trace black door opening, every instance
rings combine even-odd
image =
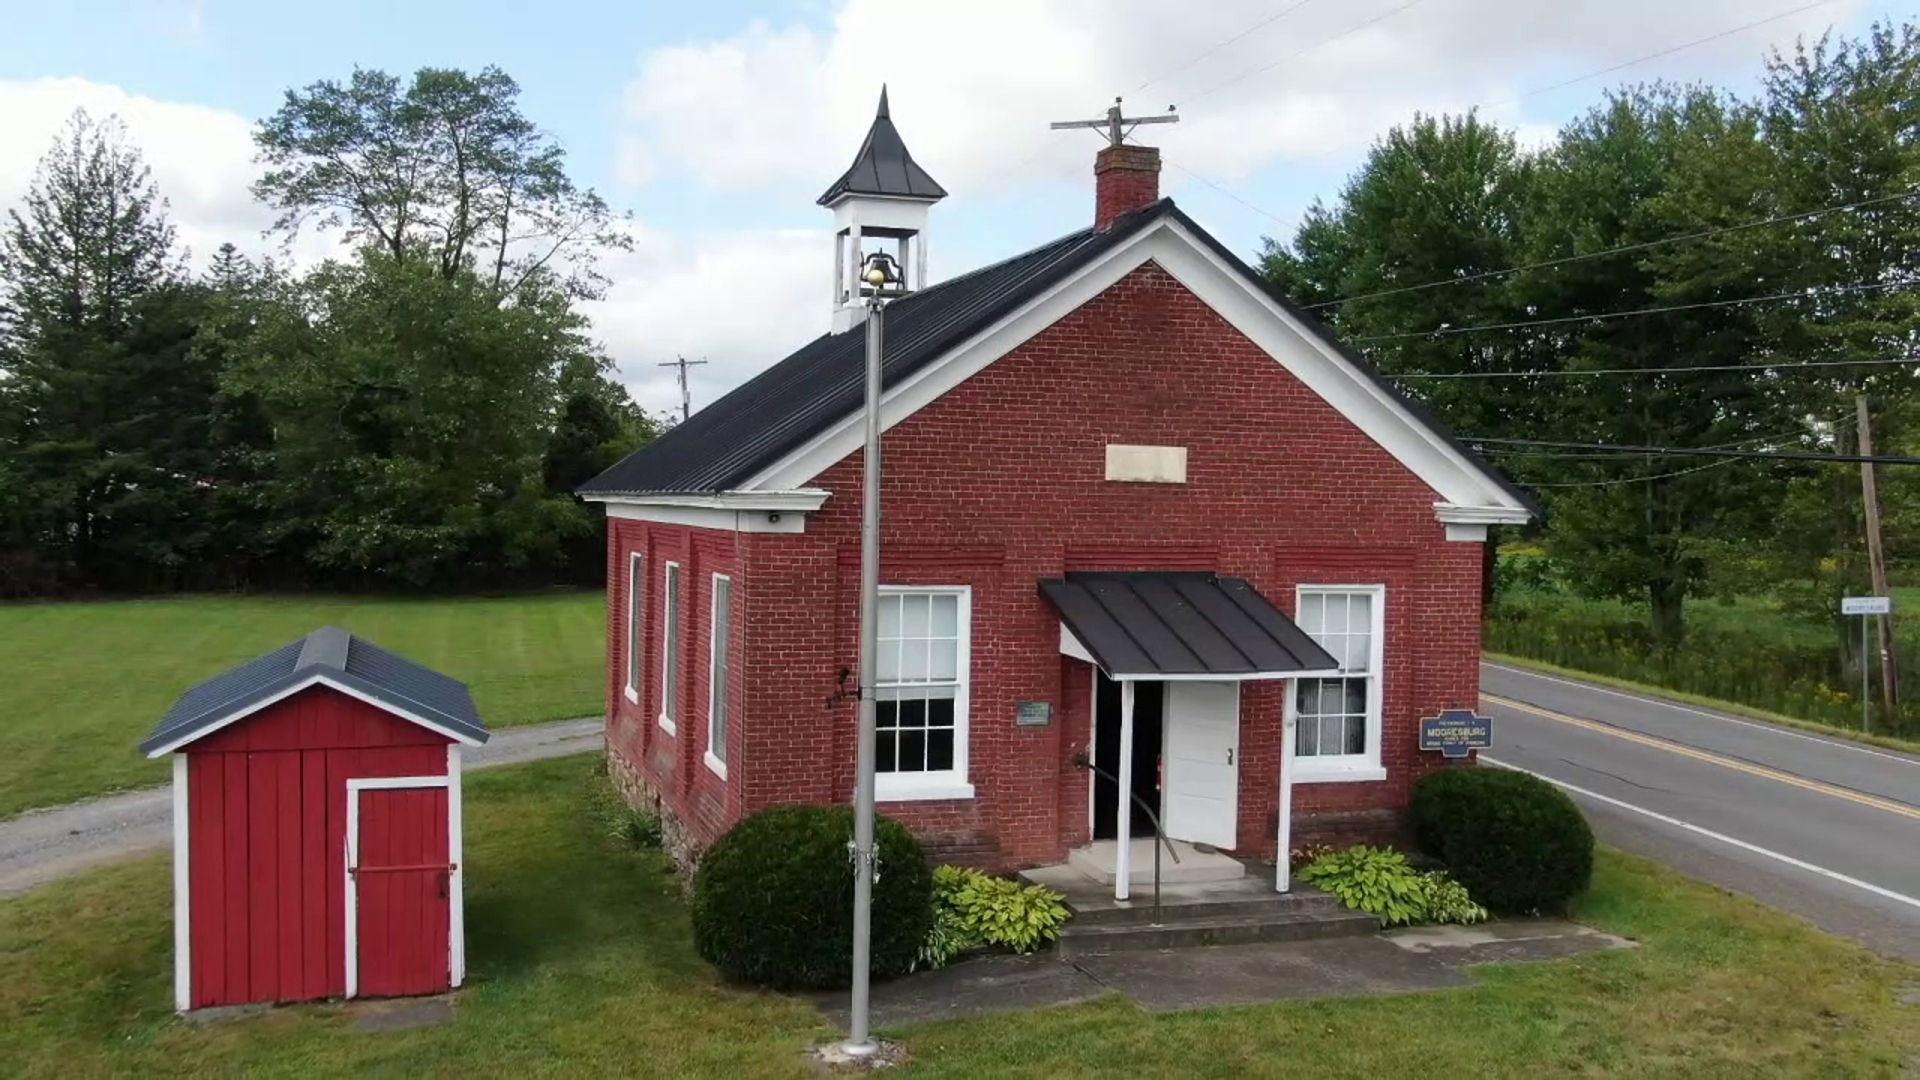
[[[1158,813],[1160,805],[1159,761],[1162,750],[1164,684],[1156,681],[1135,682],[1135,707],[1133,727],[1132,793]],[[1094,765],[1117,778],[1120,767],[1121,686],[1103,673],[1098,673],[1095,714]],[[1117,839],[1118,783],[1096,771],[1093,775],[1094,808],[1093,839]],[[1130,834],[1135,837],[1157,835],[1152,819],[1132,800],[1125,800],[1131,809]]]

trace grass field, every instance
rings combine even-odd
[[[813,1076],[802,1051],[830,1033],[802,1001],[722,986],[693,952],[685,908],[662,856],[613,842],[587,808],[595,758],[573,758],[477,773],[468,781],[468,919],[472,982],[460,996],[455,1021],[447,1026],[366,1036],[350,1029],[350,1011],[334,1004],[279,1009],[249,1018],[193,1026],[170,1017],[170,902],[165,858],[144,858],[0,903],[0,1057],[14,1074],[63,1078],[127,1074],[326,1075],[490,1075]],[[1594,886],[1577,911],[1583,921],[1636,939],[1640,947],[1549,963],[1479,968],[1474,988],[1406,997],[1312,1001],[1152,1016],[1112,997],[1085,1005],[887,1032],[908,1041],[911,1076],[1174,1076],[1795,1076],[1898,1077],[1920,1058],[1920,1007],[1898,1005],[1898,987],[1920,978],[1920,969],[1881,961],[1793,919],[1616,852],[1602,851]]]
[[[0,816],[120,789],[165,781],[166,762],[146,762],[135,746],[182,689],[326,624],[338,625],[469,683],[481,715],[492,725],[503,726],[595,714],[603,709],[604,599],[597,591],[515,597],[436,600],[326,596],[193,597],[115,602],[0,604]]]

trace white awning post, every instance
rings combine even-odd
[[[1115,900],[1128,900],[1130,886],[1131,824],[1133,753],[1133,734],[1135,703],[1135,682],[1129,679],[1121,681],[1121,720],[1119,736],[1119,762],[1117,788],[1116,834],[1117,838]]]
[[[1277,817],[1278,825],[1276,869],[1276,892],[1289,893],[1290,887],[1291,816],[1292,812],[1294,752],[1297,725],[1298,721],[1293,709],[1284,707],[1282,736],[1280,782]],[[1283,684],[1283,692],[1290,694],[1294,692],[1294,683],[1290,680]]]

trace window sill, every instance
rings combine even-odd
[[[668,734],[673,735],[677,737],[677,726],[674,720],[663,714],[657,718],[658,726]]]
[[[876,779],[876,801],[881,802],[932,801],[937,800],[965,800],[975,798],[975,789],[971,783],[955,779],[946,779],[919,781],[889,782],[892,778],[879,775]]]
[[[1377,782],[1387,780],[1387,772],[1384,767],[1371,763],[1344,765],[1304,765],[1302,759],[1294,758],[1295,775],[1292,781],[1296,784]]]
[[[623,695],[626,701],[632,704],[639,704],[639,697],[637,692],[633,687],[628,687],[623,690]]]
[[[713,754],[711,750],[703,751],[703,761],[706,767],[723,781],[727,779],[727,767],[725,762]]]

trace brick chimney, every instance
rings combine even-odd
[[[1159,199],[1160,150],[1156,147],[1131,144],[1109,145],[1099,152],[1095,162],[1096,190],[1096,231],[1105,231],[1121,216],[1151,204]]]

